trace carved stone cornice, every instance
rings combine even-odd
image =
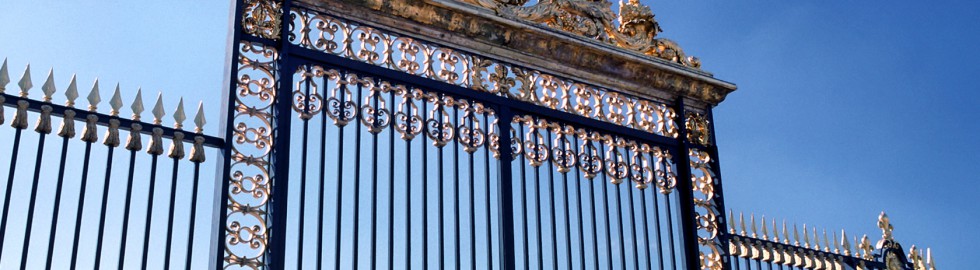
[[[636,7],[627,8],[620,13],[639,14],[620,18],[625,26],[611,34],[604,23],[611,15],[599,9],[603,20],[601,32],[593,31],[601,28],[578,30],[597,35],[590,38],[580,33],[558,30],[547,24],[563,25],[554,21],[554,13],[545,12],[523,19],[509,18],[483,6],[452,0],[341,0],[337,1],[315,0],[301,0],[296,4],[354,19],[364,23],[451,46],[501,60],[565,76],[583,82],[657,100],[672,100],[680,96],[688,98],[688,105],[694,107],[714,106],[724,100],[727,95],[736,89],[735,85],[715,78],[710,74],[679,61],[672,61],[642,53],[643,45],[636,48],[617,46],[617,42],[623,44],[642,44],[639,40],[651,40],[656,36],[647,29],[659,29],[651,17],[639,16],[649,11]],[[659,46],[669,48],[676,45],[663,39]],[[677,59],[686,59],[681,51]],[[657,50],[657,45],[646,49]]]

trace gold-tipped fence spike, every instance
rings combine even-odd
[[[729,229],[729,233],[733,235],[737,234],[736,233],[736,228],[735,230],[736,224],[733,222],[730,221],[734,218],[733,210],[731,208],[729,211],[729,221],[731,222],[728,222]]]
[[[100,93],[99,88],[99,81],[97,77],[94,82],[91,90],[87,97],[88,103],[89,103],[88,110],[91,112],[96,112],[98,105],[101,101]]]
[[[930,270],[935,270],[936,268],[935,269],[934,257],[933,257],[931,252],[931,248],[927,248],[926,251],[926,260],[928,265],[927,269]]]
[[[754,214],[751,214],[750,216],[750,220],[751,228],[750,226],[751,232],[751,237],[754,238],[758,238],[756,221],[755,220]]]
[[[200,101],[199,104],[194,120],[195,126],[195,130],[194,128],[195,133],[202,133],[204,125],[207,123],[205,117],[203,107],[203,101]]]
[[[141,88],[138,88],[137,93],[131,106],[130,107],[133,113],[132,118],[133,120],[138,121],[140,120],[141,116],[141,114],[144,110],[144,108],[142,100]]]
[[[838,241],[837,234],[836,236],[836,231],[832,231],[832,241],[834,246],[833,253],[840,254],[840,244]]]
[[[0,94],[1,94],[5,93],[6,87],[6,86],[10,81],[10,79],[8,69],[7,59],[5,58],[3,62],[0,66]]]
[[[112,96],[109,101],[110,107],[110,116],[118,116],[119,112],[123,105],[123,100],[122,102],[120,87],[118,83],[117,83]],[[139,119],[138,118],[133,119]]]
[[[153,124],[158,125],[162,124],[162,119],[164,115],[165,117],[165,112],[163,108],[162,96],[162,92],[158,92],[158,94],[154,107],[151,111],[152,114],[154,118],[153,119]]]
[[[841,246],[843,250],[843,255],[847,256],[851,256],[850,243],[848,242],[848,238],[846,234],[846,231],[842,229],[841,240]]]
[[[186,119],[186,116],[184,110],[184,106],[183,99],[182,96],[179,100],[178,104],[173,114],[173,118],[175,122],[174,124],[174,128],[177,129],[182,129],[183,125],[183,123]]]
[[[818,234],[818,230],[814,227],[812,227],[812,231],[813,231],[812,235],[813,245],[810,245],[816,250],[821,250],[820,240]]]
[[[46,102],[50,102],[54,93],[56,92],[56,86],[54,81],[53,68],[51,68],[46,78],[44,83],[41,88],[43,96],[42,97],[42,101]]]
[[[830,246],[828,238],[826,231],[826,229],[824,229],[822,230],[823,236],[823,248],[824,252],[830,252]]]
[[[790,240],[789,234],[788,232],[786,220],[784,218],[782,225],[783,243],[788,245]]]
[[[793,245],[796,246],[800,246],[800,242],[798,226],[795,224],[794,223],[793,241]],[[804,230],[805,232],[805,228],[804,226]]]
[[[746,227],[744,217],[744,213],[740,212],[739,218],[740,228],[740,235],[745,236],[747,235],[746,231]]]
[[[73,74],[70,80],[69,85],[64,94],[66,98],[66,103],[64,104],[68,107],[74,107],[76,99],[79,97],[77,87],[77,83],[76,74]]]
[[[763,215],[762,214],[760,222],[761,226],[761,236],[763,240],[769,240],[769,235],[765,220],[765,216]]]
[[[771,219],[772,228],[773,238],[773,242],[780,242],[779,232],[777,228],[776,221],[775,219]]]
[[[20,88],[20,97],[24,98],[28,97],[28,92],[33,86],[31,79],[30,64],[27,64],[27,67],[26,67],[23,75],[18,83],[18,85]]]

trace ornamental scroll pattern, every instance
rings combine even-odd
[[[664,194],[670,194],[676,187],[677,180],[671,154],[666,149],[633,140],[579,128],[569,125],[525,115],[520,117],[514,117],[512,123],[519,124],[516,128],[512,126],[512,137],[511,148],[515,157],[523,157],[531,167],[538,167],[550,162],[562,174],[577,168],[586,179],[592,179],[604,172],[613,184],[619,184],[625,181],[631,181],[635,187],[642,190],[650,186],[656,187],[658,191]],[[497,150],[497,138],[491,137],[492,152]]]
[[[689,154],[691,170],[691,179],[694,193],[695,216],[698,232],[697,230],[698,243],[700,247],[699,258],[702,269],[721,270],[724,264],[722,257],[723,246],[719,238],[719,218],[722,214],[716,202],[715,188],[718,183],[718,179],[711,166],[712,158],[708,152],[694,149],[690,149]]]
[[[508,18],[539,23],[551,28],[579,35],[606,43],[689,67],[699,69],[702,65],[697,57],[687,57],[678,44],[672,40],[656,37],[662,30],[650,8],[635,0],[619,1],[619,15],[612,13],[611,2],[603,0],[542,0],[528,6],[526,0],[459,0],[494,10],[498,15]]]
[[[577,82],[571,80],[464,52],[343,20],[310,10],[296,9],[290,11],[293,18],[288,42],[310,49],[407,73],[418,76],[545,107],[607,122],[671,138],[678,137],[678,120],[674,110],[663,102],[653,101]]]
[[[227,192],[227,221],[224,228],[225,254],[224,260],[226,268],[239,267],[259,269],[265,266],[263,258],[266,253],[269,238],[268,217],[268,206],[271,188],[269,166],[270,155],[273,144],[272,106],[275,99],[277,79],[275,64],[279,56],[275,49],[264,45],[244,41],[239,44],[238,72],[237,87],[234,94],[234,109],[231,151],[229,188]]]
[[[459,143],[465,152],[472,153],[485,146],[490,138],[498,138],[491,125],[495,125],[496,112],[481,103],[430,92],[383,80],[316,66],[301,66],[295,73],[296,83],[293,94],[293,109],[301,119],[307,119],[323,113],[332,120],[334,125],[343,126],[355,121],[363,125],[369,133],[378,133],[391,126],[403,140],[410,141],[419,136],[425,136],[431,140],[434,146],[443,147],[453,142]],[[351,89],[359,87],[365,94],[359,98]]]

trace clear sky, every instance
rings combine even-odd
[[[850,235],[866,234],[877,240],[876,216],[885,209],[895,225],[895,237],[906,246],[932,247],[939,266],[944,269],[968,269],[971,258],[964,256],[980,239],[971,227],[980,222],[980,212],[975,202],[980,189],[975,167],[980,164],[980,123],[980,83],[975,79],[980,72],[980,51],[973,49],[980,39],[980,6],[969,1],[713,1],[647,0],[665,31],[660,35],[677,41],[689,54],[701,57],[704,69],[740,88],[715,110],[727,207],[832,230],[847,229]],[[228,1],[57,1],[39,0],[0,2],[0,57],[8,57],[14,78],[30,61],[38,88],[47,69],[54,66],[59,85],[64,85],[72,71],[78,74],[83,97],[94,77],[99,77],[105,89],[120,81],[125,100],[131,100],[137,86],[143,86],[147,100],[161,90],[170,108],[181,95],[192,105],[203,99],[208,118],[217,119],[228,25]],[[216,119],[206,131],[215,134]]]

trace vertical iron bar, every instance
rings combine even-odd
[[[663,250],[664,246],[662,240],[662,229],[660,221],[659,206],[658,198],[657,194],[651,194],[651,198],[653,207],[655,232],[656,232],[656,237],[658,265],[658,269],[662,270],[666,268],[664,268],[664,263]],[[662,168],[666,168],[670,165],[665,160],[661,162]],[[670,212],[668,208],[666,214],[669,215]],[[673,249],[672,244],[669,248]]]
[[[369,131],[372,135],[372,167],[371,194],[371,222],[370,241],[371,251],[370,255],[371,261],[371,269],[376,269],[377,261],[376,257],[377,253],[377,195],[378,169],[378,133],[370,130]],[[379,108],[380,83],[376,80],[369,94],[373,96],[374,120],[371,124],[373,129],[379,128],[379,112],[381,108]]]
[[[104,229],[106,217],[108,198],[113,160],[114,147],[109,146],[107,155],[105,177],[104,179],[100,214],[99,225],[96,248],[94,267],[97,269],[101,269],[101,261],[103,253],[102,252],[104,233]],[[131,156],[131,163],[134,156]]]
[[[667,236],[670,249],[669,256],[671,263],[671,267],[678,268],[676,261],[675,251],[674,234],[673,230],[674,226],[672,222],[672,213],[671,201],[669,193],[664,195],[665,201],[665,206],[668,232]]]
[[[305,221],[306,212],[305,207],[306,203],[307,183],[308,150],[309,132],[309,120],[307,116],[309,105],[309,101],[310,78],[305,78],[302,82],[304,86],[303,109],[299,114],[302,122],[302,134],[301,155],[300,184],[298,210],[298,225],[297,250],[296,269],[303,270],[304,245]],[[310,71],[310,66],[301,66],[308,75]],[[288,89],[284,87],[292,87],[291,83],[290,85],[281,87],[280,89]]]
[[[413,237],[411,226],[412,222],[411,188],[413,184],[412,179],[412,158],[411,149],[412,143],[411,139],[405,140],[406,146],[405,160],[406,176],[405,188],[406,188],[405,202],[406,218],[406,228],[405,232],[406,240],[405,250],[406,262],[406,268],[410,270],[412,267],[412,260],[411,256],[413,247],[411,241]],[[404,114],[407,116],[405,125],[407,126],[405,130],[406,133],[411,133],[413,128],[412,125],[412,119],[413,115],[412,108],[414,106],[409,105],[404,107]],[[404,103],[415,104],[411,97],[411,88],[407,88],[403,100]],[[393,99],[391,103],[395,103]],[[394,127],[394,122],[391,123]],[[422,146],[425,147],[424,143]]]
[[[475,192],[474,158],[475,148],[474,151],[468,153],[469,171],[469,181],[468,183],[469,187],[470,211],[470,243],[471,253],[470,255],[471,265],[470,269],[476,269],[476,237],[475,200],[474,198]],[[475,128],[473,119],[475,116],[471,113],[468,119],[471,131]],[[471,133],[470,145],[475,144],[475,139],[471,138],[475,135]],[[470,108],[474,113],[476,113],[474,109]],[[471,105],[475,105],[475,103]]]
[[[455,269],[460,269],[461,254],[460,237],[460,206],[459,202],[460,198],[460,194],[459,189],[460,189],[459,156],[459,134],[456,134],[453,139],[453,169],[454,203],[453,207],[455,212],[454,219],[454,225]],[[452,107],[454,112],[453,117],[450,121],[454,128],[459,125],[459,114],[457,105]]]
[[[336,210],[336,236],[334,248],[334,270],[340,270],[341,257],[342,223],[343,201],[343,176],[344,144],[344,128],[346,124],[338,126],[338,146],[337,169]],[[340,93],[338,112],[338,117],[346,118],[344,110],[345,110],[347,87],[346,83],[339,83]],[[341,74],[341,78],[346,78],[347,76],[346,72]]]
[[[552,244],[552,251],[553,267],[557,268],[558,266],[557,227],[556,214],[555,187],[553,158],[548,158],[547,164],[548,166],[548,191],[550,199],[551,213],[550,212],[551,224],[550,228],[552,236],[551,240]],[[551,153],[549,156],[553,155],[552,149],[555,145],[551,145],[552,141],[552,132],[545,126],[544,130],[547,135],[546,144],[550,146],[545,149]]]
[[[286,234],[288,230],[288,204],[290,156],[290,146],[288,142],[291,137],[291,112],[292,98],[290,90],[293,84],[293,74],[299,66],[291,61],[288,41],[291,33],[292,17],[290,12],[293,0],[282,0],[282,10],[279,29],[279,41],[276,45],[280,59],[274,68],[279,80],[279,84],[275,86],[274,124],[272,128],[274,153],[269,164],[274,175],[271,179],[272,191],[270,202],[271,206],[267,218],[271,217],[270,236],[271,249],[263,254],[266,258],[265,262],[269,265],[272,270],[285,270],[285,260],[287,239]],[[239,12],[238,19],[242,17]]]
[[[9,212],[11,195],[16,168],[17,158],[19,150],[20,141],[22,129],[17,128],[15,131],[14,142],[12,148],[12,152],[7,182],[2,213],[2,218],[0,218],[0,258],[2,258],[3,251],[3,247],[6,241],[7,221]]]
[[[65,162],[67,157],[69,137],[65,136],[62,143],[62,151],[60,157],[58,179],[56,185],[54,205],[50,230],[49,235],[46,260],[43,269],[48,268],[51,264],[53,256],[54,247],[58,224],[60,208],[60,204],[65,171]],[[63,121],[75,121],[72,119],[66,119]],[[82,187],[83,191],[84,187]]]
[[[568,270],[573,268],[573,260],[571,248],[572,244],[571,227],[569,203],[569,195],[568,197],[569,190],[568,171],[562,173],[564,201],[564,211],[566,230],[565,229],[566,239],[565,247],[566,245],[567,266]],[[567,162],[567,145],[564,140],[560,144],[562,156],[560,162],[562,162],[567,169],[569,162]],[[555,132],[564,132],[563,126],[559,126],[560,129]]]
[[[631,228],[632,232],[631,236],[632,240],[634,260],[634,269],[638,270],[640,262],[638,251],[639,250],[637,242],[638,240],[635,219],[635,212],[634,191],[629,184],[624,185],[628,195],[629,206],[629,227]],[[627,184],[632,178],[632,159],[630,154],[629,147],[624,150],[626,152],[627,168]]]
[[[591,224],[593,251],[593,263],[594,269],[599,270],[599,249],[597,231],[598,231],[596,219],[595,194],[594,189],[594,183],[593,179],[589,179],[588,184],[589,197],[591,209]],[[588,142],[586,137],[583,137],[583,142],[588,143],[590,147],[588,148],[594,149],[592,142]],[[589,153],[589,162],[593,162],[591,157],[591,153]],[[578,149],[578,140],[576,137],[576,149]],[[577,177],[579,173],[577,169]],[[594,165],[589,164],[590,167]],[[578,181],[581,181],[580,177]]]
[[[571,168],[575,173],[574,181],[575,185],[574,189],[575,191],[577,204],[578,230],[580,242],[579,254],[580,264],[582,269],[586,269],[585,245],[584,224],[584,219],[581,189],[581,171],[576,166]],[[579,154],[578,138],[575,136],[575,133],[571,133],[573,146],[573,153]],[[572,157],[578,160],[575,164],[579,163],[577,155]]]
[[[439,236],[438,234],[439,243],[438,258],[440,258],[439,265],[440,270],[445,269],[445,254],[444,227],[444,180],[443,176],[444,172],[444,146],[439,146],[438,149],[438,195],[438,222],[439,220],[438,228]],[[445,124],[443,115],[445,108],[445,100],[443,95],[438,95],[439,99],[437,102],[442,103],[442,106],[439,106],[436,116],[438,118],[439,126],[438,135],[437,137],[440,142],[445,140],[442,130]]]
[[[40,178],[41,164],[43,157],[44,144],[46,135],[47,134],[42,132],[39,136],[38,150],[36,157],[35,168],[29,204],[24,242],[21,257],[20,268],[24,269],[26,265],[30,241],[32,234],[32,228],[36,202],[37,189]]]
[[[152,154],[151,165],[149,187],[148,195],[149,197],[147,209],[147,213],[145,218],[144,239],[142,246],[142,254],[141,269],[146,269],[148,253],[148,245],[150,238],[150,233],[155,194],[155,186],[158,158],[157,154]]]
[[[394,120],[395,108],[395,89],[389,89],[389,102],[391,105],[389,112],[389,166],[389,196],[388,235],[389,239],[388,246],[388,260],[389,270],[393,270],[394,268],[394,214],[394,195],[395,185],[394,180],[395,176],[394,172],[395,154],[395,124]],[[407,219],[406,219],[406,224],[411,222]],[[410,179],[410,174],[407,174],[407,178]],[[406,237],[410,237],[410,235],[406,233]]]
[[[487,140],[484,144],[484,170],[486,185],[485,189],[486,223],[487,259],[488,269],[493,270],[493,253],[491,217],[491,193],[490,165],[489,132],[487,138]],[[488,113],[484,112],[483,118],[484,130],[488,133],[490,130],[489,123],[490,121]]]
[[[678,178],[679,182],[677,186],[679,203],[680,203],[681,219],[680,223],[683,242],[685,260],[687,267],[699,267],[699,248],[696,223],[694,223],[696,214],[694,207],[693,194],[693,189],[691,181],[691,174],[689,150],[686,127],[683,121],[686,116],[684,102],[684,98],[680,97],[677,101],[677,114],[680,118],[681,123],[676,125],[678,128],[678,137],[682,143],[680,147],[681,151],[675,155],[680,160],[676,164],[679,170]]]
[[[423,215],[422,219],[423,225],[422,227],[423,231],[423,269],[428,269],[428,263],[429,259],[428,246],[428,197],[427,193],[428,189],[428,168],[427,163],[428,159],[427,152],[427,135],[423,134],[421,137],[422,141],[421,145],[422,155],[421,162],[422,160],[422,176],[423,186],[422,201],[423,205],[422,210]],[[423,118],[423,128],[428,128],[428,115],[426,95],[420,101],[422,108],[421,114]]]
[[[500,212],[499,219],[501,226],[500,238],[502,241],[500,248],[500,252],[502,259],[502,270],[515,270],[514,237],[513,230],[516,224],[513,219],[512,178],[512,150],[510,146],[512,138],[510,136],[512,114],[508,107],[499,107],[498,125],[499,135],[498,151],[500,154],[499,178],[500,188],[499,208]]]
[[[602,191],[603,195],[602,198],[604,206],[605,225],[606,231],[607,249],[608,266],[607,269],[613,269],[613,259],[612,261],[613,252],[611,231],[610,218],[610,213],[607,187],[608,183],[607,174],[606,172],[601,172],[603,176],[603,180],[601,183]],[[600,153],[605,153],[605,145],[600,142]]]
[[[526,158],[528,149],[524,149],[521,155],[520,163],[519,164],[520,168],[522,208],[523,219],[521,221],[523,228],[523,249],[525,270],[528,270],[530,265],[530,260],[529,256],[530,252],[529,247],[528,224],[528,214],[527,191],[528,187],[526,181],[526,168],[525,164],[527,163]],[[520,133],[518,136],[525,134],[524,125],[524,121],[519,122]],[[507,126],[507,131],[500,134],[510,134],[510,126]],[[500,146],[501,150],[506,147],[505,146],[501,140]],[[513,166],[512,164],[508,165],[504,162],[505,166]],[[509,148],[511,146],[505,145]],[[523,148],[526,146],[519,146]]]
[[[621,205],[622,203],[622,197],[620,187],[625,186],[620,183],[615,185],[616,190],[615,191],[616,212],[619,226],[618,226],[620,250],[620,261],[622,269],[626,270],[626,262],[625,237],[624,238],[625,228],[623,228],[623,218],[622,213],[623,209]],[[614,153],[612,156],[614,165],[618,167],[620,162],[619,157],[619,150],[615,143],[616,138],[613,138],[614,142],[612,149]],[[626,181],[629,181],[629,167],[627,167]],[[618,168],[614,168],[614,170],[618,170]],[[628,184],[627,187],[628,192]]]
[[[542,235],[543,227],[541,221],[541,193],[540,166],[534,166],[534,180],[535,210],[537,230],[536,232],[537,236],[538,265],[538,269],[544,269],[543,235]],[[530,125],[532,125],[531,129],[535,133],[532,135],[535,154],[534,158],[539,159],[540,155],[538,147],[539,143],[538,136],[538,131],[536,127],[536,123],[533,123],[533,117]],[[525,149],[525,151],[529,151],[529,149]]]
[[[353,258],[352,269],[359,269],[358,266],[359,259],[358,255],[359,251],[359,247],[358,243],[359,237],[359,220],[360,182],[360,172],[361,148],[361,126],[358,122],[362,116],[359,112],[356,118],[357,121],[353,121],[355,125],[355,142],[354,177],[355,181],[354,186],[354,210],[353,229],[353,246],[352,251],[353,253],[352,260]],[[357,82],[356,108],[361,108],[361,99],[363,88],[361,83]]]
[[[319,172],[320,180],[318,186],[318,211],[317,228],[316,269],[322,269],[323,251],[323,241],[324,211],[324,186],[326,183],[325,173],[326,163],[326,144],[327,118],[326,114],[328,109],[321,107],[321,111],[320,115],[321,121],[321,128],[320,141],[321,147],[319,167],[320,167]],[[321,83],[322,89],[328,89],[328,82],[326,76],[324,76]],[[340,151],[338,155],[338,159],[341,159],[342,151]],[[339,189],[337,190],[338,198],[341,193]],[[337,207],[338,212],[342,210]],[[339,257],[334,259],[339,261]],[[327,94],[325,90],[323,94]],[[325,104],[320,106],[325,106]]]
[[[646,198],[646,192],[650,191],[654,187],[647,187],[647,189],[639,190],[640,196],[641,216],[643,227],[642,231],[644,236],[645,246],[644,244],[645,250],[644,254],[646,257],[646,265],[645,269],[652,269],[651,254],[649,231]],[[642,167],[641,168],[641,179],[646,179],[646,176],[642,174],[644,171]],[[650,175],[651,179],[656,179],[656,173],[652,171],[654,175]],[[640,166],[645,166],[647,164],[643,164]],[[652,155],[651,158],[655,158]]]
[[[168,219],[170,225],[166,226],[166,240],[164,258],[164,269],[170,269],[171,255],[173,241],[172,237],[173,231],[175,203],[178,179],[179,158],[173,158],[171,188],[170,193]],[[182,143],[184,142],[175,141],[173,143]]]
[[[128,226],[131,202],[132,198],[132,186],[135,167],[135,159],[137,150],[130,150],[130,156],[129,171],[128,175],[123,217],[122,229],[120,245],[120,254],[118,260],[117,268],[121,270],[123,269],[125,258],[125,252],[128,236]],[[108,197],[108,194],[103,195]]]
[[[82,172],[80,184],[80,190],[79,201],[76,212],[75,226],[73,236],[72,244],[71,248],[72,252],[70,260],[70,265],[69,269],[77,269],[76,267],[78,251],[78,244],[83,213],[86,191],[90,158],[92,142],[87,141],[86,144],[82,166]]]
[[[188,236],[185,259],[185,269],[190,270],[190,267],[193,256],[193,245],[195,228],[195,224],[198,188],[200,172],[200,162],[194,162],[194,174],[192,182],[192,190],[190,206],[190,210],[188,228]]]

